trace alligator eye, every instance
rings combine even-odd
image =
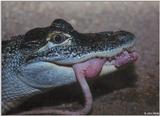
[[[64,35],[60,34],[57,34],[52,37],[51,38],[52,41],[57,44],[62,43],[65,39]]]

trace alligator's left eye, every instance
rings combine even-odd
[[[51,37],[51,41],[52,41],[57,44],[61,43],[65,40],[65,36],[61,34],[56,34]]]

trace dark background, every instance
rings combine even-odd
[[[120,71],[110,75],[102,79],[99,79],[95,82],[90,82],[90,86],[94,97],[93,108],[91,114],[143,114],[146,112],[158,112],[159,106],[158,107],[159,101],[158,102],[159,94],[159,49],[159,32],[158,28],[159,24],[159,10],[158,2],[2,2],[2,40],[10,39],[10,37],[14,35],[23,34],[29,30],[36,27],[47,26],[56,18],[62,18],[70,22],[77,31],[84,32],[114,31],[121,30],[126,30],[131,32],[135,34],[137,38],[136,49],[140,56],[139,60],[135,63],[134,67],[130,66],[125,68]],[[78,86],[73,84],[73,85],[63,88],[59,88],[45,94],[37,96],[26,101],[23,105],[14,110],[11,114],[18,112],[35,108],[48,106],[61,107],[65,108],[70,107],[80,108],[83,98],[81,93],[76,91],[80,90]]]

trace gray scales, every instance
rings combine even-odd
[[[125,52],[129,53],[133,53],[134,51],[135,36],[132,33],[124,31],[111,32],[87,33],[80,33],[73,29],[73,27],[67,22],[61,19],[56,19],[50,26],[41,28],[36,28],[29,31],[25,35],[14,36],[11,40],[3,41],[2,44],[2,113],[7,115],[7,112],[21,104],[26,100],[34,95],[46,92],[48,90],[73,83],[77,81],[76,76],[75,70],[72,69],[73,65],[85,62],[91,59],[98,58],[105,58],[108,62],[103,66],[99,76],[118,70],[118,66],[114,63],[111,62],[117,58],[117,57]],[[123,64],[132,63],[136,58],[132,58]],[[84,112],[78,112],[81,114],[87,114],[91,110]],[[63,112],[59,114],[69,114],[64,112]]]

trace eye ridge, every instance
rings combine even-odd
[[[62,43],[65,39],[64,35],[60,34],[57,34],[52,37],[53,42],[58,43],[56,44]]]

